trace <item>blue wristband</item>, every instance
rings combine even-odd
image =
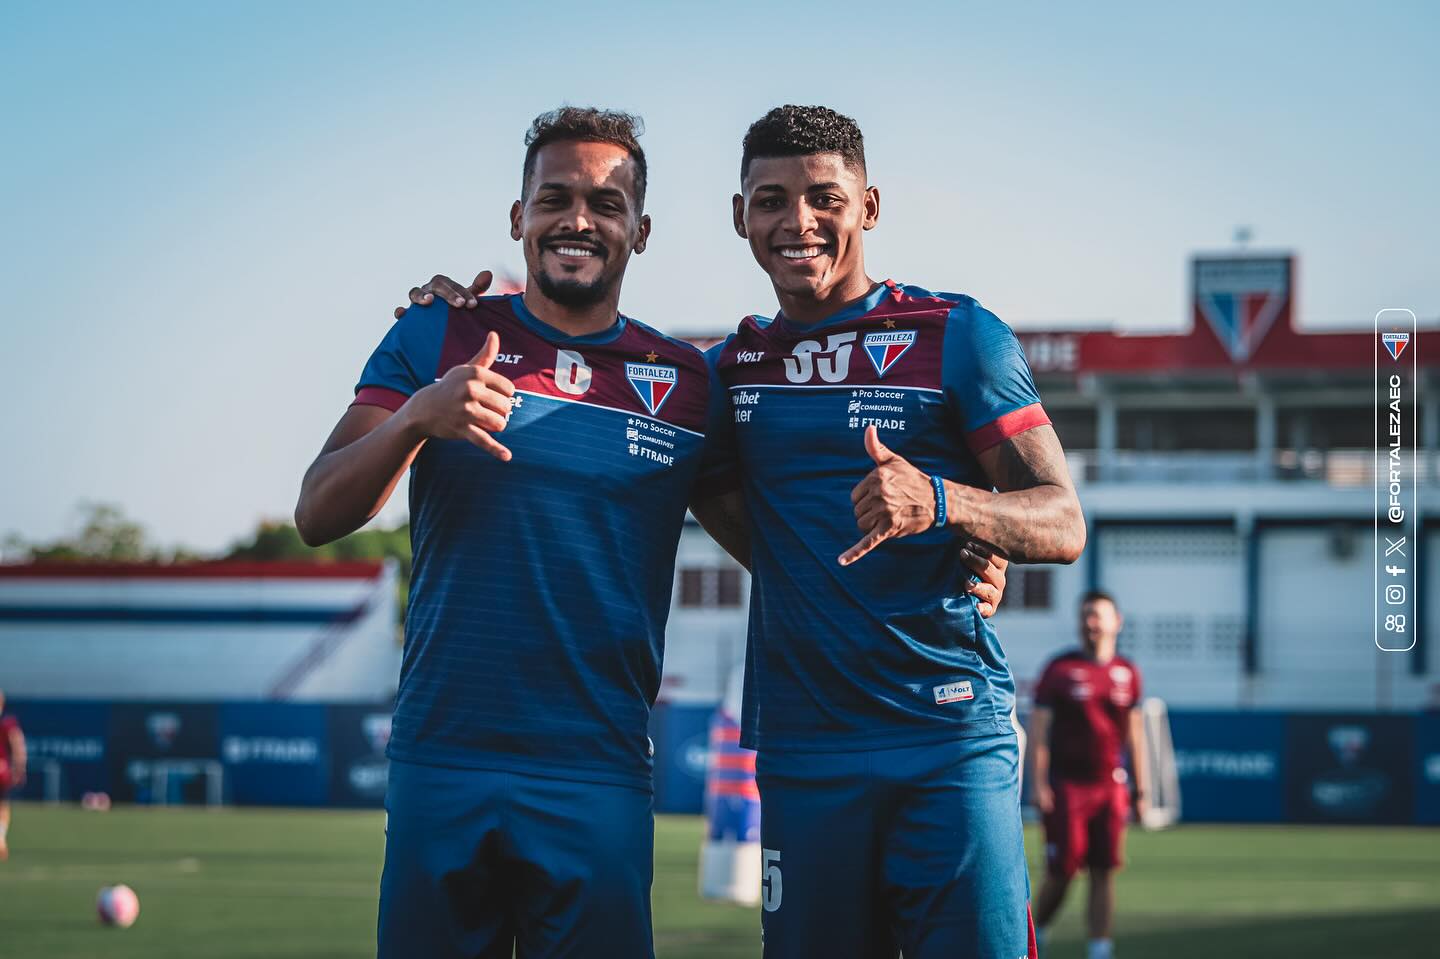
[[[935,515],[934,528],[943,528],[946,523],[946,496],[943,477],[933,474],[930,479],[935,494]]]

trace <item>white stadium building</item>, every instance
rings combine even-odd
[[[11,698],[66,700],[232,700],[378,702],[392,697],[399,670],[396,575],[393,565],[380,563],[212,562],[174,565],[53,563],[0,566],[0,683]]]

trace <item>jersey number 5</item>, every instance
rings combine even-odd
[[[779,865],[781,854],[779,850],[763,849],[762,905],[765,911],[774,912],[780,908],[782,896],[782,881],[781,870]]]

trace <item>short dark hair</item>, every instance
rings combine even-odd
[[[743,182],[753,158],[800,156],[819,153],[838,153],[847,165],[863,174],[866,168],[862,133],[853,119],[824,106],[784,105],[773,109],[750,126],[743,140],[741,176]]]
[[[646,157],[637,139],[644,133],[643,119],[635,115],[618,111],[567,105],[541,114],[535,118],[525,136],[526,152],[523,171],[522,195],[528,193],[537,155],[544,146],[558,142],[600,142],[613,144],[625,148],[635,163],[636,203],[643,210],[647,179]]]
[[[1099,589],[1093,589],[1084,593],[1079,601],[1081,607],[1089,603],[1103,601],[1109,602],[1118,612],[1119,606],[1113,595],[1106,591]]]

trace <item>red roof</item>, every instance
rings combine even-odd
[[[1230,374],[1270,371],[1346,371],[1366,374],[1377,366],[1383,371],[1398,364],[1405,373],[1413,363],[1425,368],[1440,366],[1440,329],[1419,327],[1401,311],[1387,311],[1388,330],[1412,332],[1413,342],[1406,342],[1393,360],[1373,329],[1308,334],[1295,328],[1295,258],[1287,253],[1255,255],[1196,256],[1192,264],[1189,330],[1157,335],[1134,335],[1110,331],[1024,328],[1017,331],[1032,371],[1053,374],[1111,373],[1163,374],[1184,372]],[[689,341],[703,349],[720,339],[694,336]]]

